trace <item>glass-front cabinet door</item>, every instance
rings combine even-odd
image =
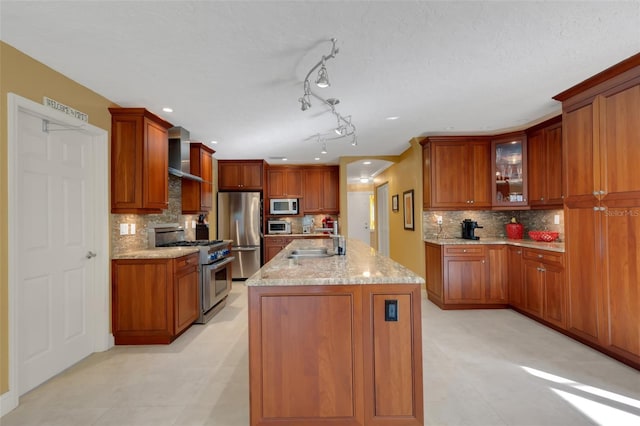
[[[495,176],[492,186],[492,202],[493,206],[500,207],[502,206],[510,208],[523,206],[527,206],[527,183],[526,179],[527,173],[526,167],[527,163],[526,158],[526,135],[522,133],[518,133],[498,138],[492,141],[492,176]]]

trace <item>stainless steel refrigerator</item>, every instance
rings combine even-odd
[[[218,192],[217,217],[218,221],[217,232],[217,239],[232,240],[232,255],[234,259],[232,266],[232,279],[245,279],[249,277],[259,269],[261,265],[261,198],[260,192]]]

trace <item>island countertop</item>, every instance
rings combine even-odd
[[[168,259],[177,258],[194,253],[198,253],[199,249],[196,247],[160,247],[156,248],[142,249],[122,253],[112,256],[112,260],[133,259]]]
[[[296,239],[244,283],[248,286],[285,286],[308,285],[353,285],[376,284],[424,284],[424,279],[410,270],[387,257],[379,254],[376,250],[358,240],[348,239],[346,249],[346,255],[338,255],[322,258],[288,259],[289,253],[296,249],[325,247],[333,251],[333,239]]]

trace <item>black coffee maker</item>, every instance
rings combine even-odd
[[[475,236],[474,233],[475,229],[480,228],[480,229],[484,227],[478,225],[476,221],[472,221],[471,219],[465,219],[461,222],[462,230],[462,238],[465,239],[475,240],[479,240],[479,237]]]

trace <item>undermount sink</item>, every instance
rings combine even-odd
[[[330,253],[327,248],[302,248],[300,249],[293,250],[289,253],[288,258],[320,258],[333,256],[333,253]]]

